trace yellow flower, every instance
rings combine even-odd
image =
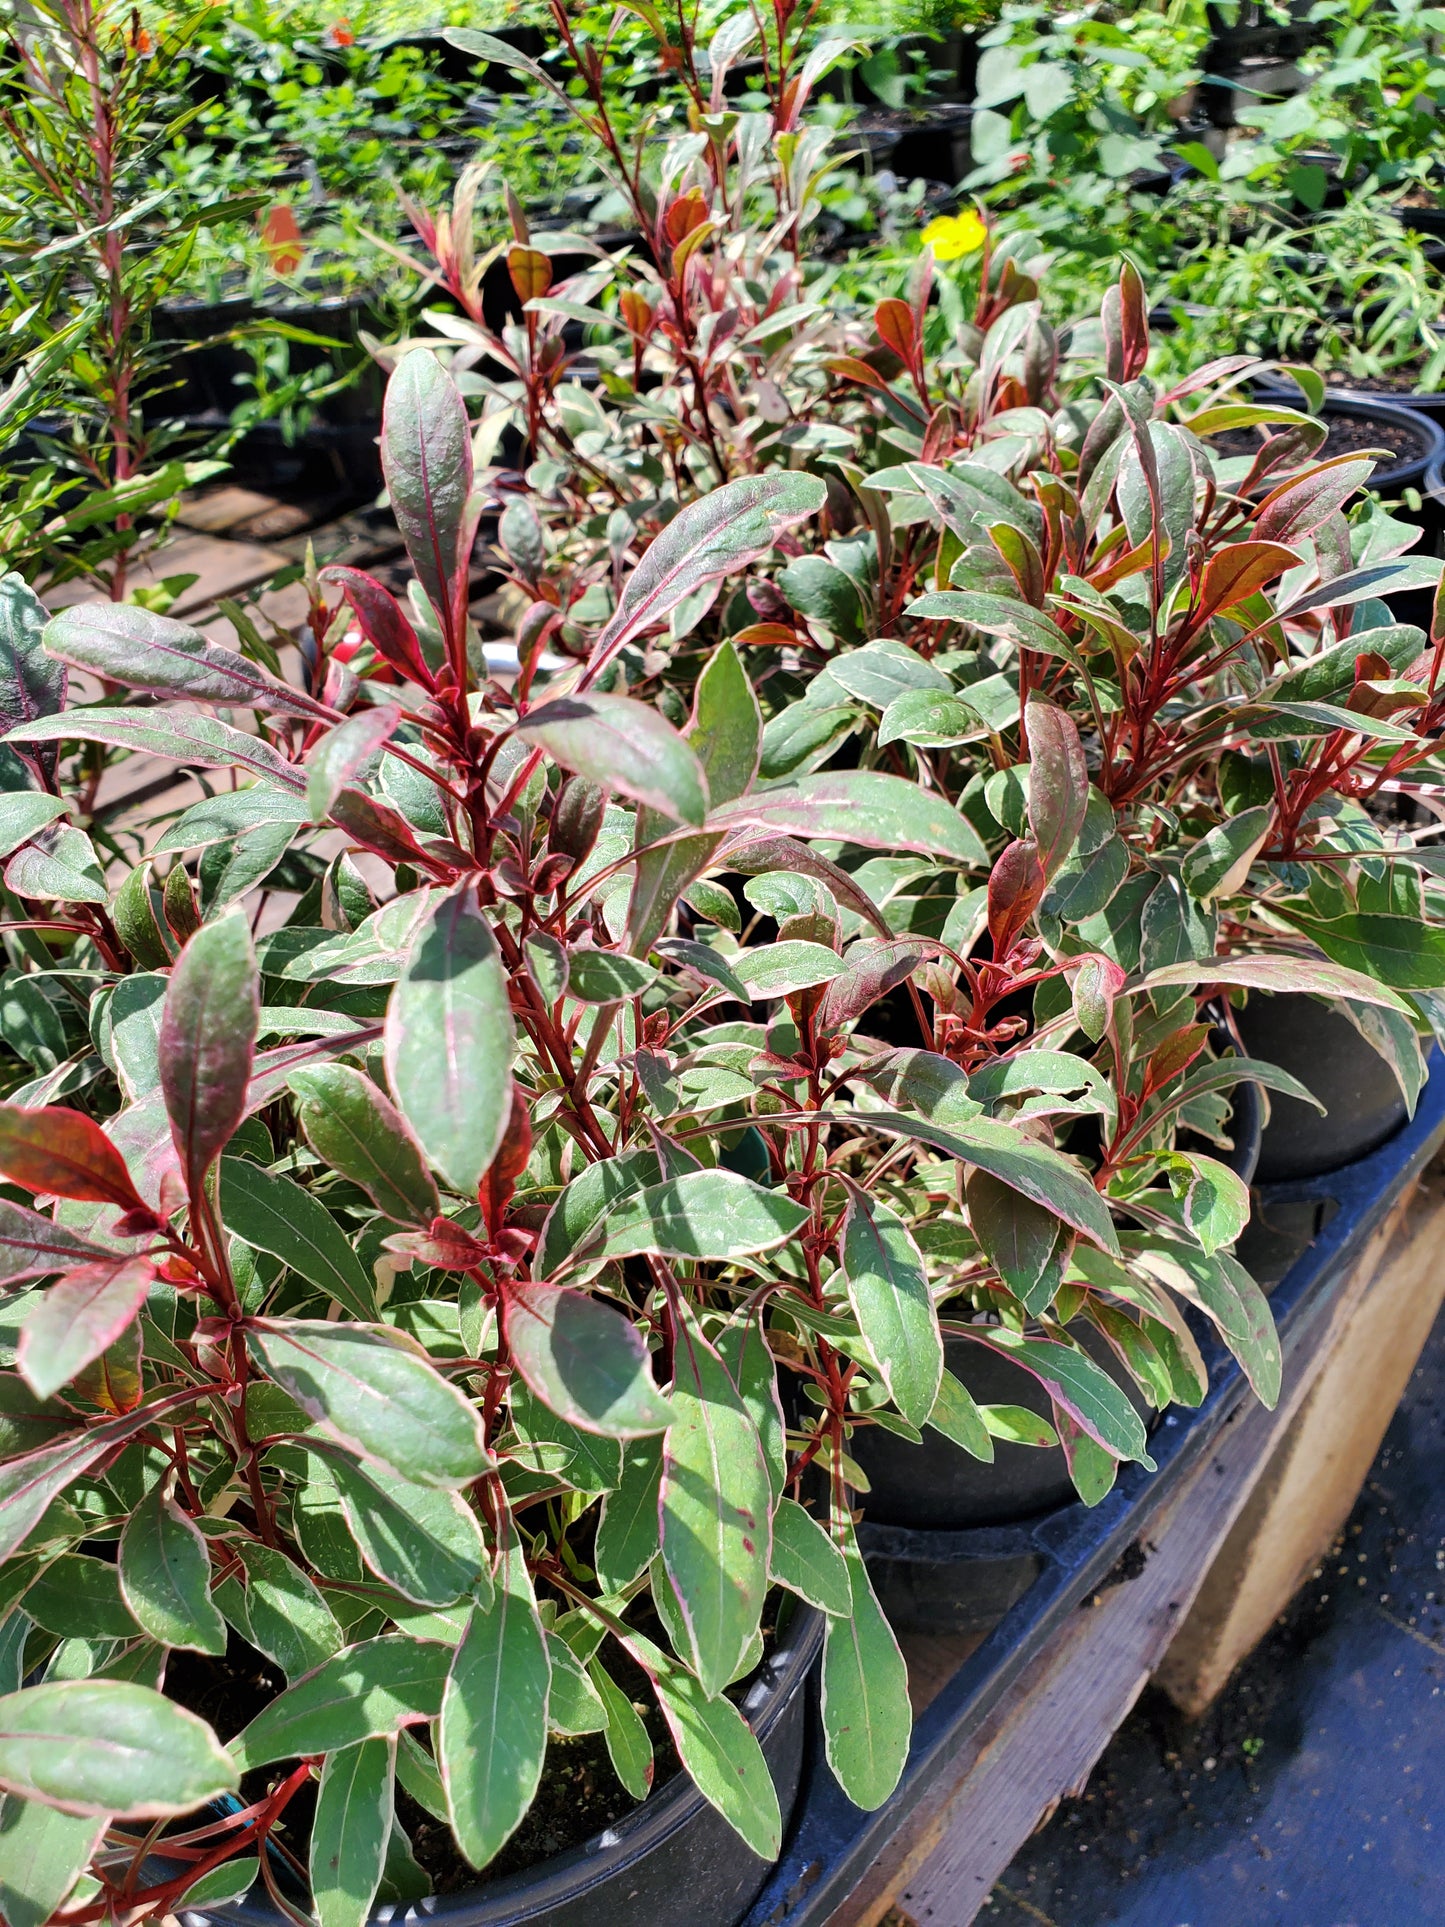
[[[960,214],[936,217],[922,230],[921,239],[924,245],[932,247],[936,260],[943,262],[956,260],[975,253],[983,246],[987,233],[986,224],[976,211],[970,209]]]

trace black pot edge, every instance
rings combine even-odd
[[[418,1902],[376,1908],[368,1918],[377,1927],[406,1922],[445,1922],[453,1927],[508,1927],[541,1917],[561,1903],[578,1899],[603,1881],[616,1877],[685,1827],[706,1805],[705,1797],[681,1770],[646,1802],[609,1829],[533,1868],[457,1894],[428,1896]],[[800,1601],[780,1644],[764,1661],[740,1706],[760,1744],[766,1740],[806,1682],[823,1643],[824,1616]],[[284,1927],[280,1913],[270,1906],[245,1899],[206,1911],[178,1911],[183,1927]]]
[[[1378,469],[1369,481],[1374,490],[1386,485],[1402,486],[1402,480],[1418,469],[1426,480],[1445,465],[1445,429],[1409,395],[1384,395],[1358,390],[1330,387],[1326,392],[1322,414],[1348,412],[1376,419],[1397,420],[1403,416],[1421,434],[1426,447],[1418,458]],[[1254,394],[1262,401],[1297,401],[1300,392],[1293,382],[1264,380],[1251,383]]]
[[[1211,1340],[1205,1348],[1212,1386],[1203,1406],[1166,1422],[1153,1434],[1159,1469],[1151,1475],[1132,1465],[1101,1505],[1076,1524],[1073,1506],[1040,1522],[1038,1537],[1046,1562],[1038,1580],[941,1688],[915,1722],[912,1749],[899,1787],[882,1809],[862,1814],[824,1775],[815,1775],[795,1820],[794,1837],[740,1927],[823,1927],[901,1827],[1045,1641],[1099,1584],[1130,1545],[1138,1543],[1180,1479],[1200,1463],[1247,1393],[1242,1373],[1221,1345]],[[1315,1243],[1282,1281],[1273,1298],[1288,1356],[1298,1340],[1326,1318],[1351,1265],[1395,1197],[1414,1180],[1445,1141],[1445,1055],[1438,1046],[1430,1053],[1430,1076],[1414,1118],[1384,1146],[1327,1179],[1292,1188],[1302,1195],[1332,1199],[1340,1206]]]

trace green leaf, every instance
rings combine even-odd
[[[827,1761],[844,1792],[856,1805],[870,1811],[880,1807],[895,1789],[907,1759],[913,1719],[907,1689],[907,1669],[895,1637],[879,1607],[850,1526],[842,1548],[851,1588],[851,1612],[828,1620],[821,1673],[821,1700]]]
[[[638,995],[658,980],[658,974],[652,967],[626,954],[578,946],[569,953],[567,987],[571,995],[585,1003],[604,1004]]]
[[[896,696],[888,705],[880,720],[876,741],[880,748],[899,739],[920,747],[954,747],[989,733],[987,722],[968,705],[965,693],[942,693],[927,689],[915,689]]]
[[[902,1417],[920,1427],[934,1407],[943,1368],[943,1346],[923,1260],[906,1225],[886,1206],[852,1193],[843,1219],[841,1267],[849,1298],[864,1343]]]
[[[705,1798],[728,1821],[754,1853],[767,1860],[776,1860],[781,1850],[781,1813],[763,1750],[734,1705],[725,1696],[709,1697],[697,1679],[640,1634],[632,1634],[621,1642],[653,1682],[659,1705],[684,1768]]]
[[[1250,1218],[1250,1189],[1233,1169],[1203,1154],[1175,1152],[1169,1161],[1168,1172],[1173,1193],[1183,1202],[1185,1223],[1207,1255],[1235,1242]]]
[[[1235,984],[1272,991],[1302,991],[1328,996],[1338,996],[1384,1005],[1410,1015],[1410,1007],[1395,991],[1360,971],[1315,957],[1277,955],[1217,957],[1201,962],[1174,964],[1150,973],[1139,986],[1146,991],[1175,983],[1195,988],[1202,982]]]
[[[783,1244],[807,1222],[808,1212],[785,1196],[724,1169],[694,1171],[645,1189],[618,1202],[580,1247],[580,1254],[590,1261],[649,1253],[667,1256],[719,1260],[751,1256]]]
[[[504,1300],[504,1320],[513,1363],[545,1406],[582,1429],[625,1439],[663,1430],[671,1423],[673,1412],[654,1384],[644,1336],[626,1315],[595,1297],[567,1288],[516,1280],[508,1287]]]
[[[324,1753],[397,1733],[408,1723],[435,1718],[439,1714],[452,1653],[446,1645],[392,1634],[352,1645],[295,1683],[263,1709],[231,1744],[229,1751],[241,1772],[300,1754]]]
[[[335,1441],[407,1482],[442,1488],[462,1488],[492,1466],[484,1444],[479,1414],[454,1386],[425,1361],[382,1330],[328,1322],[295,1320],[252,1326],[247,1337],[264,1368]]]
[[[305,804],[293,795],[259,784],[208,796],[186,809],[153,846],[152,855],[199,848],[240,837],[263,826],[280,825],[299,826],[308,819]]]
[[[620,1440],[590,1431],[583,1431],[542,1404],[519,1375],[513,1379],[509,1391],[509,1409],[519,1438],[528,1444],[549,1443],[563,1448],[559,1473],[562,1482],[580,1492],[601,1493],[613,1491],[621,1477],[623,1444]],[[524,1464],[532,1463],[536,1455],[523,1452],[520,1456]]]
[[[7,862],[4,874],[6,886],[17,895],[34,900],[107,904],[110,892],[90,838],[84,832],[67,823],[56,823],[39,832],[34,841],[19,849]]]
[[[486,1551],[477,1519],[460,1494],[392,1481],[383,1486],[339,1455],[328,1464],[348,1526],[367,1565],[384,1582],[407,1599],[424,1606],[449,1606],[470,1590],[487,1570]]]
[[[732,971],[754,1000],[778,998],[803,989],[830,982],[844,972],[846,966],[842,957],[822,944],[805,941],[777,942],[741,952],[731,959]]]
[[[351,784],[387,741],[395,734],[403,718],[403,711],[393,703],[358,711],[322,738],[306,757],[308,813],[313,824],[324,822],[341,790]]]
[[[554,1631],[546,1634],[550,1666],[550,1687],[548,1699],[548,1723],[551,1733],[574,1736],[605,1731],[609,1723],[607,1711],[585,1668],[563,1638]]]
[[[711,657],[697,680],[688,739],[705,772],[710,802],[717,806],[747,792],[757,773],[763,728],[757,701],[734,644],[724,640]],[[664,927],[677,900],[709,862],[719,843],[715,836],[685,839],[638,856],[628,922],[629,945],[638,954],[645,954]],[[643,810],[637,824],[637,843],[640,849],[666,832],[667,822]],[[718,893],[731,907],[731,897],[719,889]]]
[[[44,1803],[10,1796],[0,1802],[0,1909],[9,1927],[45,1927],[88,1865],[107,1825],[106,1817],[67,1815]]]
[[[665,621],[680,604],[704,585],[759,558],[770,549],[777,535],[818,513],[826,501],[826,486],[819,477],[775,469],[728,483],[684,507],[653,541],[624,586],[616,611],[599,636],[591,658],[595,670],[631,638]]]
[[[330,1753],[324,1762],[311,1832],[309,1866],[312,1903],[320,1927],[364,1927],[380,1885],[393,1824],[393,1778],[396,1744],[394,1737],[378,1737]]]
[[[672,1405],[677,1415],[664,1440],[660,1509],[662,1560],[686,1625],[702,1690],[711,1699],[732,1679],[757,1630],[766,1593],[771,1539],[771,1488],[758,1430],[724,1364],[683,1301],[679,1301]]]
[[[0,1786],[23,1797],[43,1799],[66,1813],[154,1819],[181,1813],[238,1786],[237,1769],[204,1722],[150,1688],[115,1681],[77,1680],[42,1684],[0,1698]]]
[[[0,730],[6,731],[57,712],[65,700],[67,677],[65,669],[45,653],[41,639],[49,616],[41,601],[19,573],[9,571],[0,577]]]
[[[672,821],[701,827],[708,808],[708,784],[696,751],[657,711],[631,698],[591,693],[557,696],[533,709],[517,724],[518,733],[540,744],[560,766],[641,803]]]
[[[0,856],[7,856],[54,821],[67,815],[69,806],[65,799],[37,791],[14,791],[0,794]],[[3,620],[3,601],[0,601],[0,620]],[[0,591],[7,579],[0,577]]]
[[[207,1544],[195,1524],[165,1493],[164,1481],[157,1481],[132,1513],[123,1530],[119,1550],[120,1591],[131,1614],[148,1635],[164,1646],[179,1647],[219,1657],[226,1651],[226,1626],[209,1593],[210,1562]]]
[[[259,976],[246,918],[234,911],[194,933],[172,971],[159,1031],[161,1083],[173,1136],[192,1200],[199,1198],[205,1176],[245,1115],[259,1020]]]
[[[1188,850],[1181,869],[1182,879],[1190,893],[1202,900],[1230,896],[1243,889],[1250,867],[1267,838],[1274,813],[1270,805],[1244,810],[1217,825]]]
[[[654,1757],[652,1743],[645,1724],[633,1704],[595,1658],[587,1668],[607,1716],[606,1741],[611,1762],[624,1789],[637,1801],[645,1800],[651,1789],[654,1772]]]
[[[1271,1410],[1277,1404],[1282,1382],[1282,1352],[1267,1299],[1242,1265],[1224,1250],[1209,1255],[1181,1241],[1152,1235],[1130,1239],[1149,1271],[1198,1307],[1211,1319],[1244,1371],[1257,1397]]]
[[[399,1223],[426,1228],[441,1211],[440,1197],[418,1144],[396,1107],[370,1078],[350,1065],[314,1063],[292,1073],[287,1083],[298,1099],[297,1119],[309,1143],[325,1164],[364,1189],[384,1215]]]
[[[66,1639],[134,1639],[139,1629],[121,1594],[116,1566],[112,1562],[77,1553],[66,1553],[50,1562],[27,1591],[22,1605],[28,1617],[45,1630]]]
[[[249,1246],[279,1258],[294,1271],[327,1294],[355,1318],[370,1322],[376,1318],[375,1287],[343,1230],[318,1199],[290,1179],[266,1172],[249,1159],[222,1158],[220,1170],[220,1203],[223,1223]]]
[[[452,1187],[470,1200],[499,1147],[510,1112],[514,1037],[507,978],[491,931],[469,891],[460,891],[438,901],[418,928],[388,1007],[385,1030],[385,1055],[388,1077],[402,1113],[430,1161]]]
[[[655,1435],[633,1440],[624,1449],[621,1480],[604,1498],[596,1535],[593,1560],[603,1590],[616,1594],[628,1585],[645,1569],[659,1549],[659,1492],[662,1468],[662,1441]]]
[[[1050,1396],[1094,1438],[1116,1457],[1138,1461],[1152,1471],[1143,1421],[1113,1379],[1083,1351],[1063,1342],[1024,1336],[1002,1327],[968,1327],[968,1336],[1014,1360],[1043,1384]]]
[[[538,1789],[546,1749],[550,1666],[548,1648],[520,1547],[514,1543],[499,1557],[491,1606],[475,1605],[447,1679],[435,1744],[458,1847],[473,1867],[484,1867],[521,1823]]]
[[[135,1411],[99,1424],[18,1457],[0,1461],[0,1561],[8,1560],[39,1522],[54,1499],[112,1449],[156,1421],[152,1405],[143,1405]]]
[[[22,1324],[17,1356],[20,1372],[37,1396],[47,1399],[72,1381],[115,1343],[138,1316],[155,1276],[154,1262],[145,1258],[112,1257],[78,1267],[52,1285],[36,1303]]]
[[[94,675],[137,690],[195,701],[256,709],[314,721],[326,713],[323,706],[301,692],[293,690],[266,669],[232,649],[212,641],[199,629],[134,604],[106,602],[77,605],[52,617],[44,630],[44,647],[50,655]]]
[[[987,1172],[1056,1215],[1105,1250],[1117,1255],[1119,1242],[1106,1204],[1094,1187],[1064,1157],[999,1121],[981,1117],[967,1120],[954,1119],[946,1129],[925,1120],[896,1116],[890,1113],[868,1113],[865,1126],[872,1131],[916,1139]]]
[[[820,1610],[833,1616],[851,1613],[851,1582],[845,1559],[824,1528],[797,1501],[784,1497],[778,1502],[773,1521],[773,1539],[770,1562],[770,1577]]]
[[[207,1906],[216,1906],[244,1898],[260,1877],[260,1865],[258,1857],[242,1855],[228,1860],[213,1868],[188,1887],[177,1906],[186,1911]]]
[[[323,1596],[304,1571],[279,1549],[242,1538],[231,1543],[242,1563],[246,1581],[244,1593],[234,1579],[217,1590],[217,1602],[250,1642],[269,1657],[290,1680],[295,1680],[334,1657],[344,1644],[342,1631]],[[233,1602],[239,1604],[240,1615],[232,1615]]]
[[[661,1173],[656,1156],[650,1151],[634,1151],[587,1166],[562,1189],[544,1224],[533,1262],[533,1275],[538,1278],[550,1278],[618,1199],[657,1182]]]
[[[938,1396],[926,1423],[979,1460],[992,1464],[995,1454],[991,1434],[978,1405],[961,1381],[945,1368],[942,1375]]]
[[[10,742],[47,743],[66,741],[95,742],[192,766],[221,769],[240,768],[300,795],[305,791],[305,775],[267,743],[208,716],[178,712],[106,707],[68,709],[63,713],[22,723],[6,732]]]
[[[899,777],[874,771],[847,770],[818,773],[756,791],[713,812],[708,827],[737,831],[758,829],[781,834],[840,840],[890,852],[911,851],[947,858],[969,866],[987,864],[987,852],[972,825],[941,797]]]
[[[1062,1278],[1062,1266],[1073,1240],[1055,1213],[985,1172],[977,1169],[968,1174],[965,1189],[970,1226],[995,1270],[1032,1315],[1044,1311]]]
[[[1293,903],[1273,903],[1274,912],[1311,939],[1335,962],[1372,978],[1392,989],[1433,989],[1445,987],[1445,929],[1412,917],[1360,912],[1327,919],[1313,915]],[[1362,995],[1357,991],[1343,994]]]

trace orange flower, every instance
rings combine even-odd
[[[323,35],[324,44],[336,48],[350,47],[355,44],[355,36],[348,19],[342,17],[329,26]]]

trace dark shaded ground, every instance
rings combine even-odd
[[[1186,1724],[1162,1695],[1148,1690],[1101,1760],[1082,1799],[1067,1803],[1016,1858],[978,1918],[1002,1927],[1445,1927],[1445,1324],[1437,1324],[1341,1540],[1201,1723]]]

